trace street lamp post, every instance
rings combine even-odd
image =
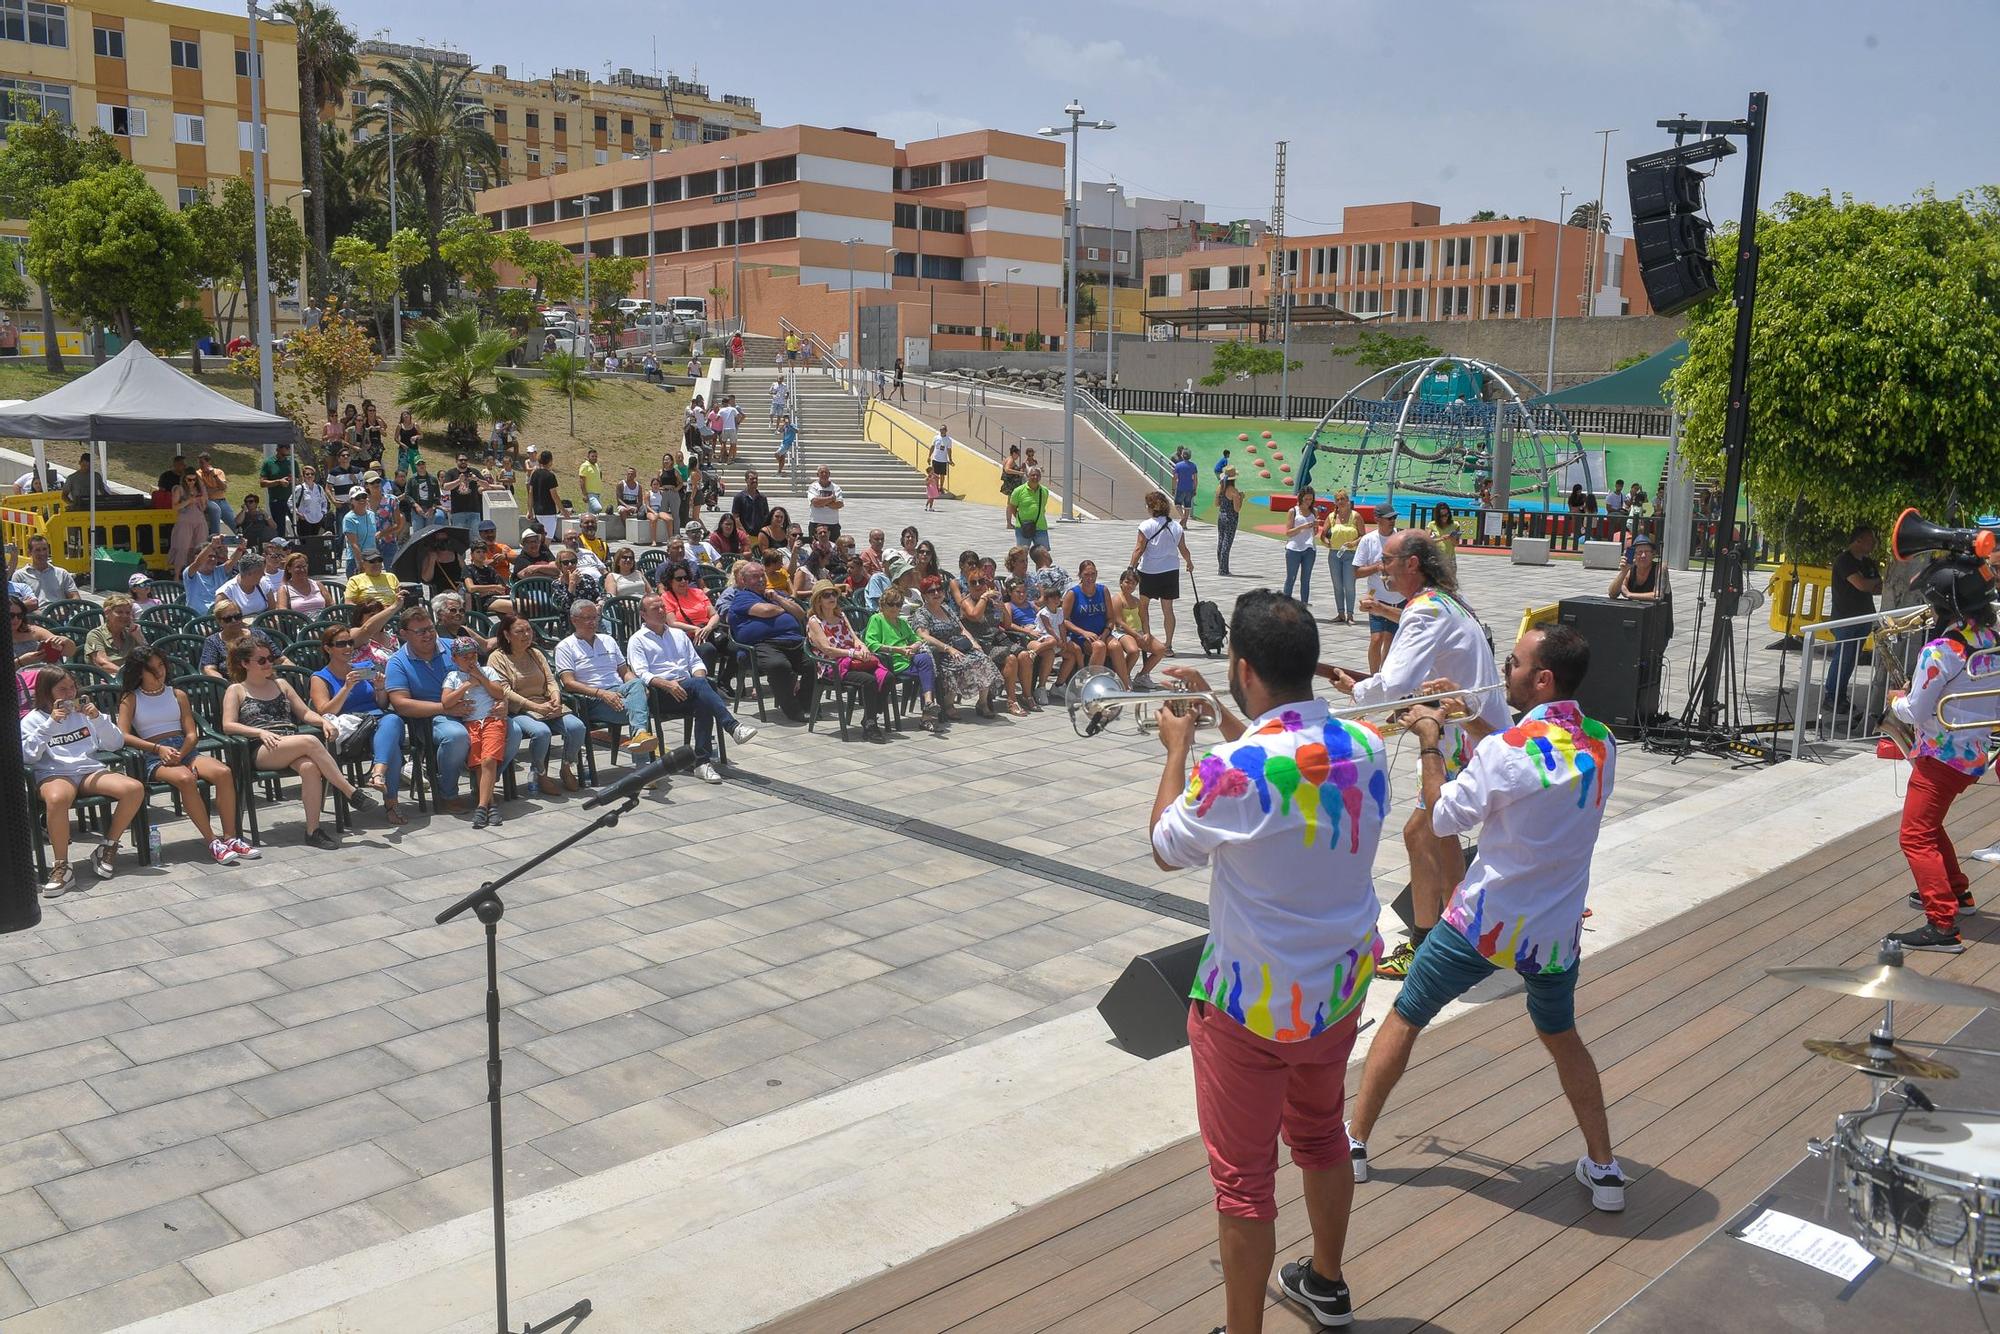
[[[1013,275],[1022,271],[1021,266],[1009,266],[1003,270],[1003,317],[1011,319],[1011,279]],[[1002,343],[1003,350],[1007,348],[1008,340],[1003,338]]]
[[[274,412],[272,313],[269,288],[269,263],[266,218],[266,139],[262,105],[262,75],[258,20],[271,16],[259,10],[254,0],[247,3],[253,170],[253,223],[257,293],[254,304],[258,324],[257,339],[259,358],[259,406],[266,412]],[[265,445],[266,458],[274,454],[274,445]]]
[[[1111,261],[1108,272],[1106,316],[1107,356],[1106,389],[1108,393],[1115,389],[1115,301],[1116,281],[1119,270],[1116,244],[1118,237],[1116,196],[1119,192],[1119,187],[1115,182],[1106,186],[1107,195],[1113,196],[1111,217],[1110,240]]]
[[[1289,420],[1289,365],[1290,333],[1292,325],[1292,310],[1295,298],[1294,291],[1296,275],[1289,265],[1282,265],[1282,287],[1283,311],[1282,316],[1280,420]]]
[[[1081,129],[1112,130],[1116,123],[1103,119],[1086,122],[1084,109],[1078,100],[1073,99],[1063,110],[1069,121],[1068,127],[1043,127],[1038,131],[1043,137],[1060,138],[1067,134],[1070,139],[1070,171],[1066,202],[1066,310],[1064,412],[1064,521],[1074,521],[1075,433],[1075,402],[1076,380],[1075,353],[1077,274],[1076,269],[1077,235],[1080,219],[1079,155]]]
[[[656,190],[656,163],[657,151],[650,141],[641,139],[634,146],[643,150],[648,161],[648,184],[647,207],[648,228],[646,247],[647,261],[645,291],[648,304],[648,349],[656,347],[658,329],[657,308],[654,304],[654,272],[656,239],[654,201]]]
[[[301,267],[299,283],[300,318],[302,326],[309,326],[308,316],[311,310],[308,278],[310,265]],[[301,189],[286,196],[280,206],[287,207],[295,199],[310,200],[313,192],[309,186]]]
[[[1556,340],[1556,324],[1560,307],[1560,268],[1562,253],[1563,233],[1567,226],[1566,204],[1571,192],[1566,187],[1560,192],[1559,205],[1556,217],[1558,226],[1556,236],[1555,261],[1545,383],[1545,392],[1554,393],[1553,377],[1555,372]]]
[[[395,139],[393,97],[388,97],[382,102],[371,104],[371,109],[381,111],[385,114],[388,145],[388,177],[389,185],[390,233],[392,242],[398,228],[398,199],[395,160]],[[395,276],[392,310],[393,354],[400,359],[402,352],[401,274],[399,270]]]
[[[854,372],[859,368],[858,349],[857,298],[855,283],[855,256],[854,247],[865,242],[865,238],[848,238],[844,243],[847,249],[848,265],[849,314],[847,358],[849,387],[853,388],[855,379]]]
[[[717,161],[731,163],[733,216],[732,229],[732,318],[737,322],[738,328],[742,328],[741,249],[741,161],[737,155],[722,154]]]
[[[590,263],[592,256],[589,228],[589,219],[593,210],[594,196],[587,191],[581,196],[583,232],[583,288],[585,351],[586,363],[590,360],[593,345],[591,332],[593,309],[591,293]]]
[[[1593,234],[1587,276],[1583,315],[1587,317],[1595,314],[1595,294],[1601,277],[1600,266],[1607,234],[1604,209],[1609,137],[1616,129],[1596,130],[1602,140],[1600,175],[1600,185],[1597,197],[1596,214],[1592,221]]]

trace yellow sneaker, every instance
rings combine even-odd
[[[656,742],[653,733],[642,730],[633,734],[623,744],[622,749],[629,753],[637,755],[650,755],[656,748]]]
[[[1411,942],[1406,940],[1379,963],[1376,970],[1378,976],[1393,979],[1405,978],[1414,958],[1416,946]]]

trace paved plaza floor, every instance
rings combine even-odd
[[[0,939],[0,1319],[6,1330],[87,1334],[184,1306],[483,1209],[487,1200],[482,934],[471,918],[434,926],[438,909],[587,820],[574,799],[517,802],[502,829],[475,833],[462,818],[417,819],[399,831],[365,819],[337,853],[302,848],[295,806],[266,819],[265,859],[225,870],[198,861],[187,825],[167,825],[167,862],[50,904],[40,930]],[[1087,1010],[1131,956],[1198,931],[1071,878],[1027,875],[981,843],[922,840],[784,800],[755,784],[683,781],[513,888],[501,930],[509,1190],[517,1199]],[[731,757],[742,771],[922,818],[941,828],[1202,902],[1206,877],[1164,874],[1152,865],[1143,826],[1159,771],[1157,742],[1126,727],[1083,741],[1056,707],[1025,720],[968,718],[942,737],[912,730],[885,746],[841,742],[830,722],[811,735],[779,719]],[[1568,562],[1532,570],[1469,554],[1460,561],[1467,596],[1505,648],[1524,609],[1609,582]],[[1707,794],[1745,772],[1708,757],[1676,764],[1627,746],[1607,818],[1615,822]],[[1000,554],[1009,541],[994,510],[869,501],[861,527],[917,524],[949,559],[965,547]],[[1235,579],[1213,576],[1213,530],[1196,527],[1201,592],[1228,607],[1238,592],[1280,580],[1279,545],[1258,536],[1238,539]],[[1069,569],[1088,554],[1113,574],[1130,556],[1131,525],[1105,520],[1057,530],[1057,558]],[[1324,625],[1326,658],[1364,661],[1362,631]],[[1387,838],[1376,868],[1384,902],[1402,886],[1403,849]],[[1408,790],[1414,744],[1399,747],[1393,781]],[[1183,663],[1198,663],[1189,616],[1177,635]]]

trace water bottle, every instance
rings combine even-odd
[[[156,825],[149,825],[147,865],[156,866],[160,865],[161,834],[160,828]]]

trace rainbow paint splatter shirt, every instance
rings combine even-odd
[[[1153,847],[1165,863],[1186,868],[1211,864],[1210,933],[1190,992],[1264,1038],[1282,1042],[1308,1040],[1360,1007],[1381,951],[1371,867],[1390,800],[1387,748],[1378,732],[1366,725],[1329,718],[1327,702],[1315,699],[1282,706],[1252,721],[1242,736],[1205,754],[1195,766],[1185,796],[1165,809],[1152,831]]]
[[[1467,688],[1502,680],[1482,624],[1454,597],[1435,588],[1427,588],[1407,600],[1394,638],[1380,670],[1356,684],[1353,696],[1355,704],[1376,704],[1416,696],[1428,679],[1447,678]],[[1439,742],[1449,776],[1461,772],[1471,756],[1472,742],[1464,728],[1448,723]],[[1470,710],[1495,732],[1509,726],[1511,712],[1497,689],[1467,701]]]
[[[1940,705],[1946,722],[1991,724],[2000,714],[2000,698],[1988,697],[1957,701],[1950,697],[1994,682],[1984,680],[1968,682],[1967,677],[1988,678],[2000,672],[2000,632],[1986,626],[1962,625],[1925,644],[1916,662],[1910,692],[1891,706],[1896,715],[1912,725],[1916,736],[1911,751],[1912,760],[1927,756],[1975,779],[1987,769],[1992,726],[1945,728],[1939,725]]]
[[[1455,891],[1443,915],[1491,964],[1525,973],[1559,973],[1577,964],[1591,859],[1615,771],[1616,743],[1606,725],[1585,716],[1573,701],[1556,701],[1534,708],[1507,730],[1489,736],[1477,746],[1465,771],[1442,787],[1432,813],[1433,829],[1440,835],[1462,834],[1482,825],[1477,859]]]

